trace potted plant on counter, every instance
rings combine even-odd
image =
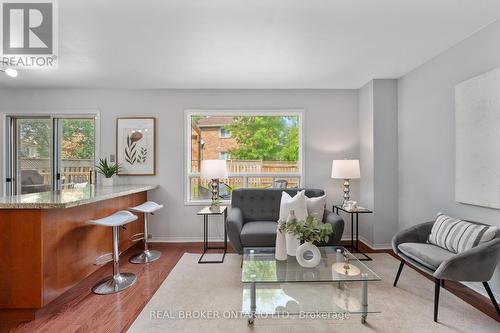
[[[106,187],[114,186],[113,185],[113,176],[118,173],[120,169],[120,165],[117,163],[113,164],[109,163],[108,162],[106,158],[99,160],[99,164],[96,167],[99,173],[103,175],[104,177],[102,181],[102,185]]]
[[[299,221],[295,220],[285,223],[280,226],[280,231],[284,231],[289,232],[297,236],[303,244],[302,244],[297,248],[296,255],[297,262],[304,267],[314,267],[318,265],[321,259],[321,255],[317,246],[312,243],[315,242],[328,242],[330,236],[332,232],[332,226],[328,223],[319,223],[314,217],[310,216],[304,221]],[[312,252],[312,258],[304,258],[306,252]]]

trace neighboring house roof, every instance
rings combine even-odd
[[[221,127],[223,126],[232,124],[233,120],[233,116],[211,116],[209,117],[200,119],[196,122],[198,127],[202,128],[203,127]]]

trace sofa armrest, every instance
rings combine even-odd
[[[434,221],[427,222],[421,223],[407,229],[403,230],[399,232],[393,237],[392,241],[392,245],[393,251],[397,254],[400,252],[398,248],[399,244],[411,242],[414,243],[426,243],[431,232]]]
[[[470,249],[455,255],[442,263],[435,272],[434,275],[436,278],[457,281],[472,281],[481,282],[490,280],[500,259],[500,238],[496,238],[492,240]]]
[[[242,254],[243,252],[243,248],[240,237],[241,231],[244,223],[243,216],[242,212],[240,208],[230,208],[227,215],[226,224],[226,228],[228,237],[232,247],[235,252]]]
[[[340,244],[344,229],[344,221],[342,217],[326,209],[325,208],[323,220],[324,223],[328,223],[332,225],[332,234],[329,239],[329,240],[326,245],[340,245]]]

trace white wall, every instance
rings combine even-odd
[[[92,90],[0,89],[0,112],[8,110],[41,111],[96,109],[101,111],[101,156],[108,156],[115,152],[115,118],[122,116],[157,116],[157,177],[120,177],[118,183],[143,183],[158,184],[162,187],[151,194],[151,199],[165,204],[165,208],[155,215],[151,228],[154,237],[162,240],[202,241],[202,228],[201,219],[194,214],[199,207],[184,206],[184,109],[305,109],[305,167],[306,187],[324,189],[328,195],[328,205],[341,200],[342,181],[330,179],[332,159],[359,158],[357,95],[357,90],[165,90]],[[212,236],[219,239],[222,234],[222,227],[219,222]],[[358,196],[358,182],[353,183],[353,197]],[[0,167],[0,179],[4,179],[3,172]],[[3,133],[0,133],[0,140],[4,140]],[[344,235],[350,234],[348,229]]]
[[[432,220],[439,210],[460,218],[478,221],[500,226],[500,210],[492,209],[457,203],[455,199],[455,137],[454,88],[457,83],[500,66],[500,22],[496,22],[468,38],[400,79],[398,84],[399,150],[399,229],[406,228],[419,222]],[[498,267],[492,282],[492,289],[500,294],[500,267]]]

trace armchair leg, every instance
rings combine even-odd
[[[500,316],[500,308],[494,296],[494,295],[491,290],[488,283],[487,282],[483,282],[483,284],[494,306],[498,315]]]
[[[404,266],[405,262],[402,258],[399,266],[397,274],[393,284],[394,287],[396,287],[398,281],[401,273]]]
[[[437,322],[438,315],[439,297],[441,283],[440,279],[435,279],[435,289],[434,308],[434,322]]]

